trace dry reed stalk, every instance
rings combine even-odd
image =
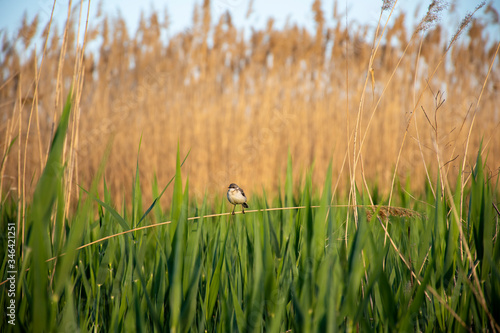
[[[75,62],[73,76],[74,98],[73,108],[74,112],[72,113],[73,121],[72,135],[71,139],[69,165],[65,178],[66,182],[65,191],[65,217],[68,216],[71,201],[73,178],[73,174],[78,178],[77,160],[78,143],[79,135],[80,111],[79,109],[84,78],[85,73],[85,69],[83,61],[87,38],[89,14],[90,14],[90,0],[88,3],[86,21],[84,31],[83,43],[81,47],[77,41],[76,54],[77,58]],[[83,1],[80,4],[78,30],[77,37],[80,33],[81,15],[83,11]],[[76,192],[76,199],[79,200],[78,192]],[[75,183],[79,183],[77,178]]]
[[[391,201],[392,197],[395,180],[400,158],[402,151],[406,138],[408,132],[408,128],[412,121],[418,105],[426,89],[423,89],[420,94],[413,109],[405,131],[398,155],[396,163],[396,169],[394,172],[389,199],[389,206]],[[426,29],[429,23],[435,21],[437,13],[442,10],[439,4],[433,5],[436,2],[433,2],[429,8],[428,14],[424,18],[418,28],[421,29]],[[429,81],[432,79],[443,62],[450,49],[451,45],[456,42],[457,38],[453,38],[445,52],[443,53],[434,69],[427,80],[425,88],[429,87]],[[467,26],[467,24],[461,24],[455,36],[458,36]],[[482,7],[477,7],[474,13],[480,8]]]
[[[355,176],[356,167],[359,159],[361,156],[361,149],[363,145],[369,128],[374,115],[389,83],[393,77],[408,49],[415,34],[413,34],[412,39],[407,43],[404,51],[392,73],[387,84],[385,86],[383,91],[372,112],[365,131],[365,134],[362,139],[358,153],[356,153],[356,138],[360,129],[360,122],[364,101],[364,95],[368,82],[368,77],[370,76],[372,80],[372,87],[374,84],[374,76],[373,63],[383,37],[388,25],[389,20],[394,10],[397,1],[391,4],[384,2],[377,27],[377,33],[383,11],[390,8],[391,11],[380,36],[377,43],[377,34],[376,35],[374,41],[374,47],[372,47],[372,54],[370,58],[369,65],[361,98],[359,107],[354,139],[354,149],[353,176],[351,179],[351,195],[354,196]],[[391,189],[391,193],[389,197],[389,205],[390,205],[392,193],[392,186]],[[363,179],[365,178],[364,174],[362,171]],[[355,219],[357,219],[357,215],[355,213]],[[396,164],[396,171],[397,169],[397,162]]]
[[[28,123],[26,133],[26,138],[25,140],[24,151],[23,170],[21,179],[22,183],[21,196],[21,211],[20,209],[21,214],[20,219],[22,220],[22,227],[17,229],[17,230],[21,229],[23,234],[21,239],[24,240],[24,225],[26,209],[26,172],[27,164],[28,148],[29,136],[34,109],[36,110],[35,106],[37,91],[36,83],[37,79],[35,76],[35,91],[29,115]],[[36,52],[35,50],[34,64],[33,62],[35,75],[37,74],[37,59]],[[19,121],[21,128],[21,118]],[[17,227],[21,226],[20,222]],[[18,137],[21,138],[21,136]]]
[[[417,35],[420,31],[424,31],[428,29],[439,17],[440,12],[444,9],[439,1],[433,1],[429,6],[427,13],[421,21],[414,33],[413,36]],[[400,147],[398,155],[396,162],[394,173],[392,179],[391,187],[388,202],[390,207],[395,181],[397,172],[400,161],[402,150],[405,143],[409,127],[414,116],[417,108],[418,102],[419,104],[426,89],[423,89],[419,95],[410,114],[410,118],[407,123],[407,124]],[[434,76],[437,70],[440,66],[446,55],[446,51],[441,57],[438,62],[432,73],[427,80],[427,82],[431,80]]]
[[[372,88],[374,85],[374,74],[373,65],[375,57],[380,46],[381,40],[384,35],[394,10],[397,3],[397,0],[393,2],[384,2],[380,13],[372,48],[362,93],[361,96],[356,121],[356,126],[354,130],[353,153],[353,162],[352,175],[350,178],[351,183],[350,194],[350,199],[352,196],[353,204],[357,205],[355,191],[357,163],[361,155],[361,151],[365,137],[371,122],[369,121],[362,141],[359,145],[359,150],[356,149],[357,138],[360,134],[362,113],[364,107],[365,93],[369,78],[372,80]],[[383,12],[389,9],[391,10],[380,35],[378,35]],[[358,220],[357,211],[354,215],[356,226],[357,228]],[[365,178],[364,172],[362,170],[361,174],[364,180]],[[347,232],[348,223],[346,223],[346,230]],[[376,109],[375,106],[372,117]]]
[[[462,225],[462,220],[459,216],[463,216],[463,196],[465,183],[464,181],[464,177],[462,177],[462,185],[460,191],[460,212],[457,208],[453,200],[449,200],[449,204],[459,231],[461,248],[465,249],[465,252],[469,261],[470,267],[472,267],[472,275],[474,278],[470,285],[471,289],[488,316],[490,320],[490,325],[500,330],[499,326],[495,321],[491,313],[489,312],[479,278],[476,271],[476,267],[467,242],[462,241],[465,237]],[[440,178],[442,182],[442,187],[447,193],[447,198],[453,198],[453,194],[449,183],[447,169],[443,168],[442,159],[441,155],[442,151],[439,147],[437,119],[435,121],[434,126],[436,150],[436,158],[439,168],[444,175]],[[497,50],[491,62],[480,93],[475,110],[477,111],[479,103],[494,62],[498,53],[500,46],[500,42],[497,47]],[[435,116],[444,101],[437,98],[436,99],[436,103]],[[456,40],[456,36],[459,35],[466,25],[462,24],[459,30],[455,35],[452,40]],[[468,145],[471,131],[469,130],[467,138],[466,151]],[[476,112],[475,113],[471,122],[470,130],[473,127]],[[481,7],[477,7],[476,11],[480,8]],[[464,164],[461,169],[464,169]]]
[[[24,221],[22,218],[25,205],[25,198],[23,191],[25,180],[22,176],[21,169],[22,163],[21,165],[22,142],[22,110],[23,106],[21,92],[22,85],[21,74],[19,74],[19,82],[16,90],[17,96],[16,104],[13,109],[18,111],[18,132],[17,136],[18,140],[17,165],[17,193],[20,203],[17,207],[17,230],[21,229],[24,236]]]

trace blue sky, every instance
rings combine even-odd
[[[228,10],[231,14],[234,22],[239,27],[250,27],[263,28],[269,17],[273,17],[275,21],[275,27],[282,27],[286,21],[313,29],[314,23],[311,7],[313,0],[254,0],[253,13],[247,18],[245,17],[248,7],[249,0],[211,0],[213,18],[217,17]],[[201,4],[202,0],[165,1],[155,0],[146,1],[116,0],[103,0],[103,8],[106,14],[115,15],[119,12],[125,19],[131,32],[135,32],[141,11],[148,15],[152,10],[160,11],[160,18],[165,8],[169,12],[171,23],[169,34],[175,33],[187,29],[191,24],[194,4]],[[41,19],[41,27],[48,21],[54,0],[0,0],[0,29],[8,32],[9,36],[15,33],[19,27],[24,13],[27,12],[29,21],[38,13]],[[347,3],[349,24],[362,23],[375,27],[380,14],[381,0],[341,0],[337,2],[339,11],[344,14]],[[452,14],[444,16],[442,20],[445,26],[455,30],[461,19],[468,11],[472,11],[480,1],[476,0],[455,0],[457,11]],[[410,27],[414,21],[414,15],[417,8],[419,19],[424,14],[430,1],[399,0],[396,8],[407,13],[407,26]],[[66,18],[68,0],[60,0],[56,2],[55,16],[58,23],[62,24]],[[322,0],[323,8],[326,18],[331,22],[334,1]],[[91,23],[96,12],[99,1],[93,0],[91,4],[90,19]],[[494,0],[495,8],[499,9],[500,0]],[[78,5],[79,1],[73,1],[73,6]],[[84,8],[88,6],[87,0],[84,1]]]

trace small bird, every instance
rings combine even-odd
[[[247,200],[243,190],[237,185],[233,183],[231,183],[228,188],[227,197],[227,198],[230,203],[234,205],[232,213],[232,215],[235,215],[235,212],[234,212],[236,205],[241,204],[242,206],[242,213],[245,214],[244,208],[248,208],[248,206],[246,202]]]

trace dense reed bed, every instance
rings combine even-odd
[[[492,172],[497,169],[500,146],[498,104],[499,62],[495,60],[498,37],[490,34],[498,25],[494,19],[497,13],[492,5],[486,6],[459,26],[443,28],[437,21],[443,9],[436,4],[410,33],[403,24],[408,14],[394,15],[390,6],[383,7],[379,27],[354,23],[347,28],[342,10],[336,9],[333,17],[325,17],[319,1],[314,2],[315,33],[294,25],[276,27],[271,18],[265,29],[255,30],[248,36],[233,23],[229,15],[222,16],[212,25],[210,2],[205,0],[203,7],[195,7],[191,29],[165,37],[168,33],[168,12],[143,17],[135,34],[130,34],[123,19],[87,12],[85,7],[72,6],[65,31],[37,20],[23,22],[16,40],[5,40],[1,64],[0,116],[3,120],[0,129],[4,153],[13,138],[17,139],[2,170],[2,189],[30,197],[46,159],[50,139],[61,112],[64,98],[72,84],[76,95],[64,157],[68,162],[67,191],[78,197],[78,184],[89,186],[112,138],[112,144],[105,173],[110,191],[117,196],[130,197],[130,188],[124,185],[134,174],[137,144],[142,135],[141,178],[146,187],[155,174],[160,184],[166,182],[172,174],[177,142],[182,142],[185,154],[191,148],[191,163],[187,166],[192,186],[191,194],[201,200],[207,191],[218,196],[220,189],[236,179],[251,193],[264,185],[269,192],[277,189],[277,174],[283,174],[289,150],[299,164],[293,179],[298,180],[306,168],[313,164],[317,170],[314,181],[319,187],[324,181],[324,172],[330,161],[343,190],[351,184],[350,177],[359,178],[362,174],[386,193],[390,193],[393,176],[402,179],[411,174],[411,190],[423,190],[427,171],[435,177],[437,170],[425,170],[439,155],[455,177],[461,167],[468,174],[481,140],[489,153],[488,163]],[[446,101],[436,113],[436,97],[439,93]]]
[[[442,1],[433,1],[411,33],[403,27],[406,14],[394,15],[395,1],[383,1],[378,26],[344,25],[345,16],[335,9],[333,17],[325,18],[320,0],[312,2],[316,32],[293,25],[276,28],[271,18],[266,28],[246,35],[224,14],[214,25],[208,0],[203,5],[194,9],[192,29],[163,38],[168,30],[168,15],[143,17],[135,35],[130,35],[122,18],[89,13],[87,3],[69,4],[67,24],[61,34],[53,22],[23,22],[16,40],[4,38],[0,68],[0,131],[2,154],[0,169],[0,254],[0,307],[6,311],[0,322],[1,331],[207,331],[304,332],[315,331],[500,331],[500,260],[498,192],[499,139],[498,40],[488,40],[488,30],[499,25],[494,6],[481,4],[462,20],[451,37],[436,21],[445,9]],[[232,181],[244,187],[251,205],[246,214],[230,215],[224,192]]]

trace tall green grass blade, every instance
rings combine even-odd
[[[289,150],[288,154],[285,185],[285,206],[288,207],[293,207],[294,205],[293,192],[293,178],[292,163],[292,159],[290,151]]]
[[[446,216],[447,212],[445,206],[445,194],[443,194],[440,180],[440,176],[438,173],[438,177],[436,189],[436,197],[434,205],[434,227],[432,237],[432,255],[435,260],[435,273],[434,271],[435,282],[439,288],[442,288],[444,279],[443,272],[444,259],[446,243],[446,238],[447,220]]]
[[[281,257],[280,244],[279,244],[277,235],[274,227],[272,222],[273,220],[270,211],[266,211],[263,216],[264,216],[264,220],[265,222],[268,226],[270,234],[270,240],[272,248],[274,253],[278,258]],[[264,203],[262,206],[266,209],[270,208],[268,207],[267,200],[265,191],[263,188],[263,199]]]
[[[104,202],[96,197],[92,198],[108,211],[110,212],[110,213],[116,220],[120,225],[122,227],[123,231],[127,231],[130,230],[129,224],[125,219],[125,218],[120,215],[110,204]],[[90,196],[93,196],[89,192],[81,187],[80,188]],[[131,234],[127,234],[132,238],[133,237]]]
[[[65,137],[66,135],[72,103],[71,102],[72,94],[69,92],[60,120],[54,136],[48,156],[46,165],[41,175],[34,192],[31,207],[26,223],[26,229],[30,231],[27,241],[28,246],[33,249],[32,254],[33,274],[37,277],[32,279],[32,285],[29,287],[33,294],[33,320],[37,325],[37,329],[44,331],[48,331],[53,323],[48,323],[50,304],[48,289],[49,281],[46,260],[52,256],[51,246],[51,242],[49,234],[49,222],[52,221],[51,216],[53,212],[53,207],[56,202],[62,203],[62,184],[61,180],[63,175],[62,157]]]
[[[360,291],[363,272],[363,266],[361,263],[362,258],[361,253],[364,246],[365,238],[365,233],[364,222],[359,224],[358,230],[354,233],[347,261],[347,270],[346,274],[347,280],[345,285],[346,305],[346,311],[353,316],[357,311],[357,302]]]
[[[61,332],[66,331],[66,332],[71,331],[78,331],[77,322],[77,315],[76,310],[74,306],[74,297],[73,293],[74,289],[70,282],[68,282],[65,289],[65,294],[67,297],[67,301],[64,306],[62,312],[62,318],[58,326],[57,331]]]
[[[208,322],[212,317],[213,312],[216,301],[218,296],[221,279],[221,272],[223,263],[225,259],[225,255],[226,245],[228,237],[228,231],[226,230],[223,236],[223,240],[217,247],[218,253],[219,253],[216,267],[210,279],[208,291],[208,294],[206,298],[205,309],[206,307],[206,321]]]
[[[459,230],[458,225],[462,223],[461,221],[456,221],[455,214],[452,212],[450,216],[449,224],[447,232],[447,239],[445,248],[444,265],[443,271],[445,275],[445,280],[450,281],[455,271],[456,265],[456,261],[459,257],[457,256],[457,252],[459,244],[459,237],[460,233]],[[454,201],[454,205],[458,210],[460,206],[461,195],[462,173],[461,170],[457,178],[455,194],[453,198],[449,198]]]
[[[380,301],[382,304],[384,311],[384,323],[388,326],[390,330],[395,330],[395,325],[397,321],[397,315],[398,311],[396,302],[394,298],[393,292],[390,285],[386,275],[382,270],[378,278],[378,285],[380,292]]]
[[[144,324],[142,314],[143,316],[143,312],[141,307],[139,293],[137,288],[133,288],[133,298],[134,310],[135,311],[131,312],[135,314],[135,329],[138,333],[142,333],[143,332]]]
[[[331,216],[330,207],[332,196],[331,190],[332,178],[332,162],[330,162],[328,167],[326,176],[323,188],[323,191],[320,202],[320,206],[314,219],[313,243],[315,259],[318,264],[325,252],[326,246],[326,241],[329,236],[328,233],[329,221],[331,220]]]
[[[108,242],[107,247],[106,246],[104,257],[103,257],[101,262],[100,262],[96,277],[96,284],[99,286],[103,286],[106,281],[109,275],[109,267],[112,261],[112,257],[114,254],[115,242],[111,241],[113,242]]]
[[[181,170],[180,157],[179,148],[179,144],[177,145],[176,166],[176,172],[174,181],[174,185],[172,201],[171,214],[172,225],[172,229],[175,229],[178,220],[181,212],[182,204],[182,185]]]
[[[134,181],[132,188],[132,217],[131,224],[130,228],[134,228],[134,227],[138,221],[139,223],[141,214],[140,211],[142,208],[142,198],[140,186],[139,167],[139,158],[142,140],[142,133],[139,141],[139,145],[137,153],[136,165],[136,169]]]
[[[157,330],[161,330],[160,320],[155,307],[153,304],[149,291],[152,289],[147,285],[146,278],[142,272],[141,268],[144,265],[138,261],[141,260],[138,258],[137,253],[132,253],[136,268],[135,272],[137,277],[138,277],[144,292],[144,299],[145,299],[148,311],[147,314],[149,318]],[[141,311],[141,315],[145,312]],[[144,318],[140,318],[141,322]]]
[[[240,300],[238,292],[235,287],[233,283],[230,281],[229,285],[232,298],[233,305],[235,313],[235,318],[237,323],[237,327],[239,332],[243,332],[246,331],[246,322],[244,313],[242,309]]]
[[[88,222],[92,217],[93,212],[92,205],[92,199],[89,195],[78,207],[74,215],[65,245],[64,251],[65,255],[60,260],[57,267],[55,278],[55,284],[54,293],[57,299],[59,298],[65,287],[67,282],[68,276],[70,276],[75,261],[78,255],[77,247],[81,245],[84,233],[88,226]],[[98,168],[94,179],[91,186],[92,193],[96,192],[97,186],[104,172],[106,161],[111,148],[111,141],[109,141],[104,156]],[[108,229],[107,233],[110,232],[112,228],[108,225],[110,220],[109,216],[110,214],[108,210],[106,210],[104,220],[105,226],[100,230]],[[104,182],[104,197],[107,202],[111,202],[110,194],[107,190],[106,184]],[[102,237],[104,232],[101,232],[99,236]]]
[[[201,255],[197,255],[195,261],[190,279],[188,284],[188,291],[183,303],[181,310],[180,316],[181,320],[180,325],[183,331],[184,332],[188,332],[196,315],[197,300],[199,281],[201,273],[202,267],[202,260]]]
[[[155,206],[171,183],[176,177],[175,175],[174,175],[163,189],[161,193],[157,196],[153,202],[143,215],[137,224],[138,227],[140,224]],[[191,150],[190,149],[184,158],[181,164],[181,168],[183,166],[190,153]],[[159,215],[161,215],[161,211],[160,210]]]
[[[169,302],[171,314],[170,319],[170,327],[172,331],[179,332],[183,330],[180,326],[181,320],[180,316],[183,297],[183,285],[189,283],[183,279],[184,261],[187,233],[187,210],[189,197],[188,188],[188,182],[187,180],[184,196],[177,204],[180,205],[180,210],[177,227],[176,227],[173,239],[173,251],[169,259],[169,279],[171,284],[169,290]]]
[[[398,326],[398,331],[404,332],[409,331],[415,331],[415,326],[416,320],[419,314],[419,310],[421,307],[425,299],[425,293],[433,272],[432,269],[434,263],[431,262],[428,269],[425,272],[424,278],[419,285],[416,285],[416,290],[415,295],[413,299],[405,316],[403,317]]]
[[[150,211],[154,209],[154,215],[156,220],[160,219],[164,216],[163,211],[160,205],[156,205],[157,200],[160,196],[158,181],[157,175],[155,171],[152,183],[152,194],[155,199],[151,205],[148,208],[139,221],[137,225],[139,226],[139,225],[149,213]]]

